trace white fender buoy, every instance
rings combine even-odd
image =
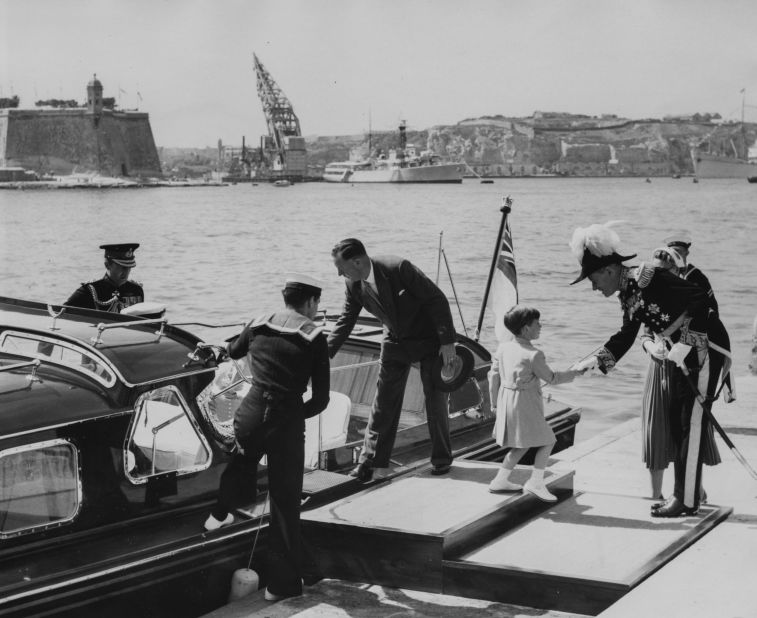
[[[235,570],[232,576],[231,587],[228,599],[228,603],[241,598],[259,589],[259,577],[256,571],[248,568],[243,568]]]

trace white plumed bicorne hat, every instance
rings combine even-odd
[[[626,256],[619,254],[620,240],[618,234],[612,229],[613,221],[606,224],[593,224],[585,228],[576,228],[569,244],[573,253],[581,266],[581,271],[579,275],[570,285],[574,284],[584,279],[598,269],[613,263],[619,263],[634,258],[636,254]]]

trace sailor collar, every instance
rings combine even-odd
[[[289,335],[298,335],[307,341],[311,342],[324,330],[323,326],[319,326],[307,317],[292,310],[285,310],[285,311],[259,316],[250,325],[251,331],[264,326],[282,334]]]

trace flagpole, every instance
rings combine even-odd
[[[489,294],[497,261],[499,256],[502,239],[505,228],[507,217],[511,211],[512,199],[508,196],[503,199],[503,205],[500,210],[502,217],[489,273],[486,285],[477,326],[475,333],[474,341],[478,341],[479,339],[487,304]]]

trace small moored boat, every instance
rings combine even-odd
[[[249,506],[237,510],[235,524],[205,533],[203,523],[216,498],[219,479],[233,448],[231,421],[249,380],[245,366],[229,361],[217,365],[215,354],[199,337],[163,317],[143,318],[0,297],[0,615],[198,616],[226,602],[232,572],[249,564],[255,532],[267,525],[264,496],[246,495]],[[361,320],[332,363],[332,401],[326,411],[308,422],[302,508],[314,508],[364,488],[347,473],[357,457],[375,389],[382,328],[376,320]],[[455,458],[501,459],[503,452],[491,439],[493,418],[488,401],[487,373],[491,362],[488,351],[470,338],[458,336],[475,358],[473,376],[450,396],[450,429]],[[413,368],[405,395],[399,430],[392,456],[396,474],[428,466],[428,437],[418,368]],[[551,400],[545,403],[548,419],[557,435],[557,451],[571,445],[580,411]],[[266,487],[265,466],[260,467],[258,486]],[[261,534],[256,547],[265,547],[266,534]],[[255,554],[251,563],[265,577]]]

